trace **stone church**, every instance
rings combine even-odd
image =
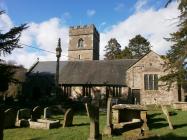
[[[108,60],[99,60],[99,47],[100,37],[99,33],[94,25],[86,25],[84,26],[76,26],[70,27],[69,32],[69,42],[68,55],[69,61],[60,61],[59,80],[59,85],[61,88],[61,94],[67,97],[74,99],[81,96],[92,96],[97,92],[106,97],[110,94],[115,98],[124,101],[132,103],[147,104],[156,104],[154,103],[170,104],[181,100],[181,96],[178,96],[178,92],[175,84],[173,84],[170,90],[167,90],[163,83],[158,80],[160,76],[165,74],[163,66],[165,61],[155,52],[151,51],[139,59],[130,59]],[[42,62],[38,62],[29,70],[29,75],[39,75],[45,77],[47,75],[49,76],[47,80],[43,78],[42,84],[50,80],[48,79],[53,79],[56,72],[56,61],[44,61]],[[53,82],[45,86],[35,87],[31,85],[30,88],[39,90],[41,94],[49,93],[52,85],[54,85]]]

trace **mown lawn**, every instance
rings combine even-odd
[[[57,129],[45,130],[38,130],[27,128],[22,128],[8,129],[4,130],[4,140],[87,140],[89,133],[89,120],[87,116],[83,114],[84,115],[75,115],[73,122],[74,126],[66,128],[61,127]],[[174,130],[170,130],[163,114],[159,111],[149,111],[149,119],[148,123],[150,128],[150,132],[159,135],[164,139],[169,139],[173,140],[178,139],[187,139],[187,112],[177,111],[172,111],[172,114],[171,119],[173,123],[175,129]],[[100,114],[100,131],[101,133],[105,125],[106,119],[106,115],[104,114]],[[123,136],[113,136],[112,138],[104,137],[103,140],[121,140]],[[63,116],[61,115],[60,115],[52,117],[61,120],[61,124],[63,121]]]

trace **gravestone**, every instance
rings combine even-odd
[[[142,128],[141,126],[142,130],[147,131],[145,130],[149,130],[149,128],[147,124],[147,111],[141,111],[140,114],[140,116],[143,121]]]
[[[72,126],[73,118],[74,113],[72,109],[70,108],[65,112],[64,119],[63,128],[66,127]]]
[[[90,132],[88,140],[99,140],[101,139],[101,135],[99,133],[99,106],[100,92],[99,94],[96,90],[96,92],[94,92],[94,96],[90,104],[88,104],[88,110],[90,118]]]
[[[4,128],[10,128],[15,127],[16,118],[17,114],[16,110],[15,110],[11,108],[4,111],[5,118],[4,116]]]
[[[87,115],[90,119],[88,107],[88,103],[85,103],[86,113],[87,111]]]
[[[103,134],[106,135],[111,136],[112,134],[112,107],[111,100],[112,102],[112,97],[109,97],[107,101],[107,123],[105,128],[104,129]]]
[[[41,107],[39,106],[37,106],[33,109],[31,117],[31,121],[37,121],[37,119],[40,119],[43,111]]]
[[[31,110],[29,109],[20,109],[19,111],[18,109],[16,121],[16,126],[21,127],[28,127],[29,125],[29,121],[28,120],[31,116]]]
[[[24,109],[22,109],[18,110],[17,116],[17,120],[24,119],[29,119],[31,116],[31,110],[26,108]]]
[[[51,113],[51,108],[50,107],[46,107],[45,109],[44,107],[44,119],[46,119],[50,117]]]
[[[4,113],[2,109],[0,109],[0,140],[3,140],[3,134],[4,122],[3,124],[4,120]]]
[[[169,114],[166,106],[161,105],[162,110],[164,114],[165,115],[169,125],[170,130],[171,129],[173,129],[172,123],[171,122]]]

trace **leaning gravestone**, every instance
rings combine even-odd
[[[4,118],[4,113],[2,109],[0,109],[0,140],[3,140],[3,132],[4,124],[3,126]]]
[[[64,118],[63,129],[65,127],[72,126],[73,118],[74,113],[72,109],[70,107],[65,113]]]
[[[162,110],[164,114],[165,115],[169,125],[170,130],[171,129],[173,129],[172,123],[171,122],[169,114],[166,106],[161,105]]]
[[[33,110],[31,116],[31,121],[37,121],[37,119],[40,119],[43,111],[41,107],[40,106],[36,106]]]
[[[16,117],[17,113],[16,110],[15,110],[11,108],[4,111],[5,118],[4,116],[4,128],[10,128],[15,127]]]

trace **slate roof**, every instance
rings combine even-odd
[[[121,85],[125,86],[126,84],[126,72],[128,68],[129,68],[139,60],[137,59],[122,59],[118,60],[104,60],[84,61],[64,61],[60,62],[60,65],[59,84],[83,85],[85,84],[102,85]],[[37,73],[46,73],[55,74],[56,70],[56,62],[54,61],[46,61],[44,62],[39,62],[36,66],[32,71],[32,72]]]
[[[76,61],[68,62],[65,67],[61,70],[60,74],[59,83],[66,84],[70,84],[68,83],[75,84],[91,84],[100,85],[104,84],[115,85],[125,85],[126,74],[126,70],[133,64],[138,60],[103,60],[101,61]]]
[[[32,73],[44,73],[55,74],[56,72],[56,61],[40,61],[42,62],[38,62],[38,63],[34,68],[32,71]],[[59,66],[60,72],[61,70],[68,62],[69,61],[67,61],[61,61]]]

